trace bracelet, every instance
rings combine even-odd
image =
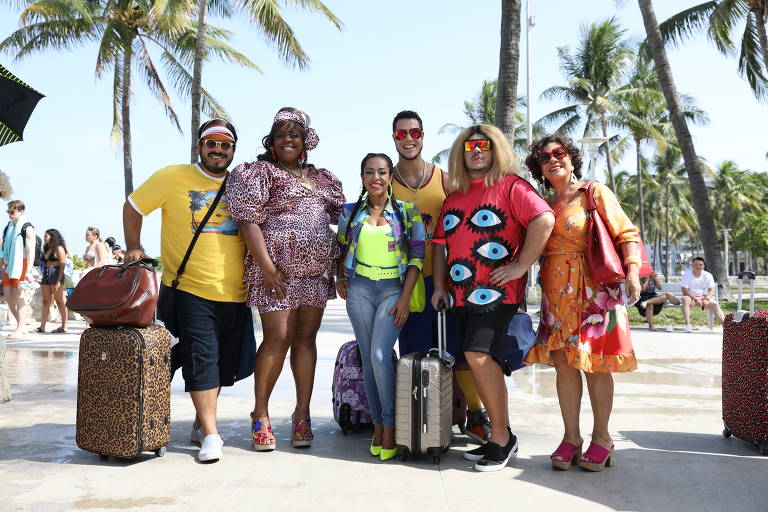
[[[642,263],[641,259],[637,256],[628,256],[624,258],[624,265],[627,266],[633,263],[640,267]]]

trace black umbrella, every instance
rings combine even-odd
[[[38,102],[44,95],[31,88],[11,73],[0,64],[0,146],[22,140],[23,132],[31,114]]]

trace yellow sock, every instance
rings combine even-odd
[[[470,411],[476,411],[484,407],[477,390],[470,370],[456,370],[455,375],[456,379],[464,395],[467,406]]]

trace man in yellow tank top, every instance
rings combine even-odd
[[[426,297],[430,297],[434,289],[432,278],[432,258],[433,250],[432,237],[446,197],[446,173],[436,165],[426,162],[422,157],[424,133],[422,120],[417,112],[406,110],[395,115],[392,127],[392,135],[399,158],[394,170],[392,185],[395,197],[400,200],[412,201],[419,208],[426,232],[426,244],[423,271],[425,283]],[[447,347],[449,352],[456,357],[455,377],[465,397],[468,408],[465,433],[476,441],[486,442],[490,433],[490,422],[479,396],[463,353],[458,353],[453,319],[450,313],[447,317]],[[424,350],[437,345],[436,334],[437,313],[428,301],[423,313],[411,313],[399,336],[399,346],[400,356],[410,353]]]

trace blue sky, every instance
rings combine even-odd
[[[416,109],[424,119],[426,133],[424,155],[427,159],[452,143],[450,135],[437,136],[438,127],[448,122],[464,124],[463,102],[476,96],[484,79],[494,79],[498,71],[500,6],[498,1],[421,0],[376,2],[329,0],[325,3],[342,19],[345,28],[340,32],[318,18],[297,11],[286,14],[313,62],[307,73],[285,68],[251,25],[237,20],[211,20],[235,33],[233,44],[261,67],[263,74],[216,62],[206,64],[203,84],[225,106],[238,128],[240,142],[234,163],[255,159],[275,112],[284,105],[296,106],[309,113],[322,141],[309,160],[342,178],[348,199],[357,196],[359,163],[364,153],[381,151],[396,156],[390,136],[392,116],[402,109]],[[0,55],[0,63],[47,96],[40,102],[26,130],[25,141],[0,148],[0,169],[10,175],[16,198],[26,201],[29,219],[40,229],[59,228],[75,254],[83,253],[85,227],[93,225],[122,242],[123,169],[120,151],[110,145],[111,109],[111,81],[94,78],[95,44],[70,53],[40,53],[16,63],[10,55]],[[703,35],[668,53],[679,90],[692,95],[711,118],[708,127],[691,127],[698,153],[713,164],[733,158],[741,167],[762,171],[768,169],[765,123],[768,107],[753,98],[747,84],[737,75],[735,59],[722,58]],[[645,36],[637,2],[627,2],[619,9],[612,0],[534,0],[535,27],[532,34],[533,95],[532,117],[536,119],[562,105],[539,100],[541,90],[564,81],[557,58],[557,46],[575,46],[582,25],[616,16],[636,41]],[[134,182],[137,186],[159,167],[188,161],[188,134],[180,134],[164,116],[162,109],[137,81],[132,115]],[[159,254],[159,212],[146,219],[142,237],[149,254]],[[655,3],[659,20],[698,2],[674,0]],[[18,11],[0,10],[0,37],[5,37],[17,28]],[[187,103],[174,96],[183,129],[188,129],[189,108]],[[525,62],[522,55],[519,93],[524,94]],[[635,162],[629,155],[618,168],[633,171]]]

